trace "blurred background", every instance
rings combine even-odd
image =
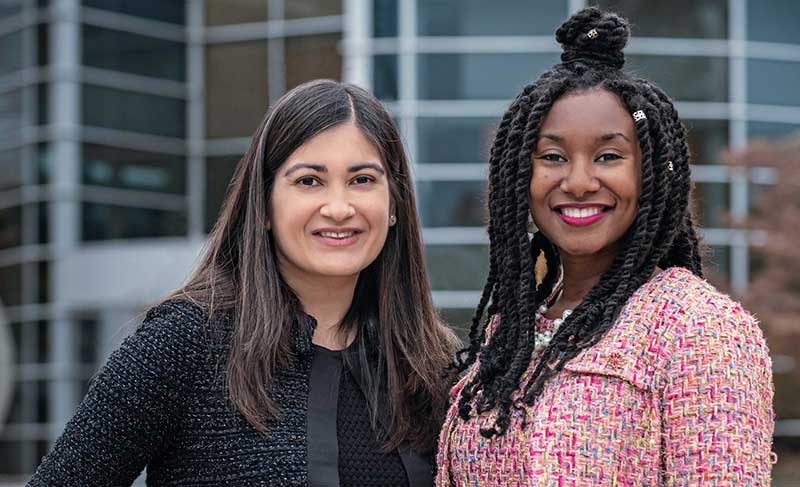
[[[389,108],[401,128],[414,167],[430,279],[443,317],[462,333],[482,288],[488,261],[483,204],[488,149],[497,120],[522,86],[560,59],[552,32],[571,13],[589,4],[613,8],[632,20],[634,37],[626,51],[627,68],[654,80],[674,98],[687,127],[694,159],[695,201],[707,246],[710,280],[742,301],[759,316],[773,353],[776,389],[775,486],[800,485],[800,157],[800,140],[791,134],[800,128],[800,2],[789,0],[259,0],[0,0],[0,486],[23,485],[59,434],[104,358],[137,325],[146,306],[180,283],[190,271],[218,211],[233,169],[270,102],[303,81],[323,77],[350,81],[373,91]]]

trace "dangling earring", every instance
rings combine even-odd
[[[538,230],[538,228],[533,220],[532,215],[529,214],[528,217],[527,228],[527,232],[532,235],[536,233]]]

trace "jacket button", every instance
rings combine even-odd
[[[624,365],[623,357],[619,352],[614,352],[609,355],[608,360],[608,365],[612,368],[618,370],[622,369]]]

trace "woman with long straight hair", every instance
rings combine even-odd
[[[431,454],[446,405],[448,384],[443,374],[455,346],[454,334],[437,320],[425,271],[418,218],[408,164],[396,127],[377,99],[360,88],[328,79],[303,84],[284,95],[268,112],[236,170],[220,216],[209,237],[201,263],[183,287],[149,311],[142,325],[107,361],[75,415],[30,482],[31,486],[130,485],[146,466],[148,486],[191,485],[428,486],[433,482]]]

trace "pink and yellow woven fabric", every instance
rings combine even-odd
[[[598,344],[576,356],[561,372],[549,381],[533,406],[528,407],[528,426],[523,430],[521,413],[512,413],[509,429],[503,436],[486,440],[478,430],[493,425],[496,412],[491,411],[464,422],[458,417],[456,407],[462,386],[478,369],[476,364],[451,392],[453,399],[439,441],[437,487],[526,486],[572,487],[577,486],[769,486],[773,424],[771,363],[763,336],[755,319],[740,305],[685,269],[669,268],[651,279],[631,297],[615,324]],[[490,329],[502,326],[495,315]],[[523,382],[536,364],[535,356]]]

